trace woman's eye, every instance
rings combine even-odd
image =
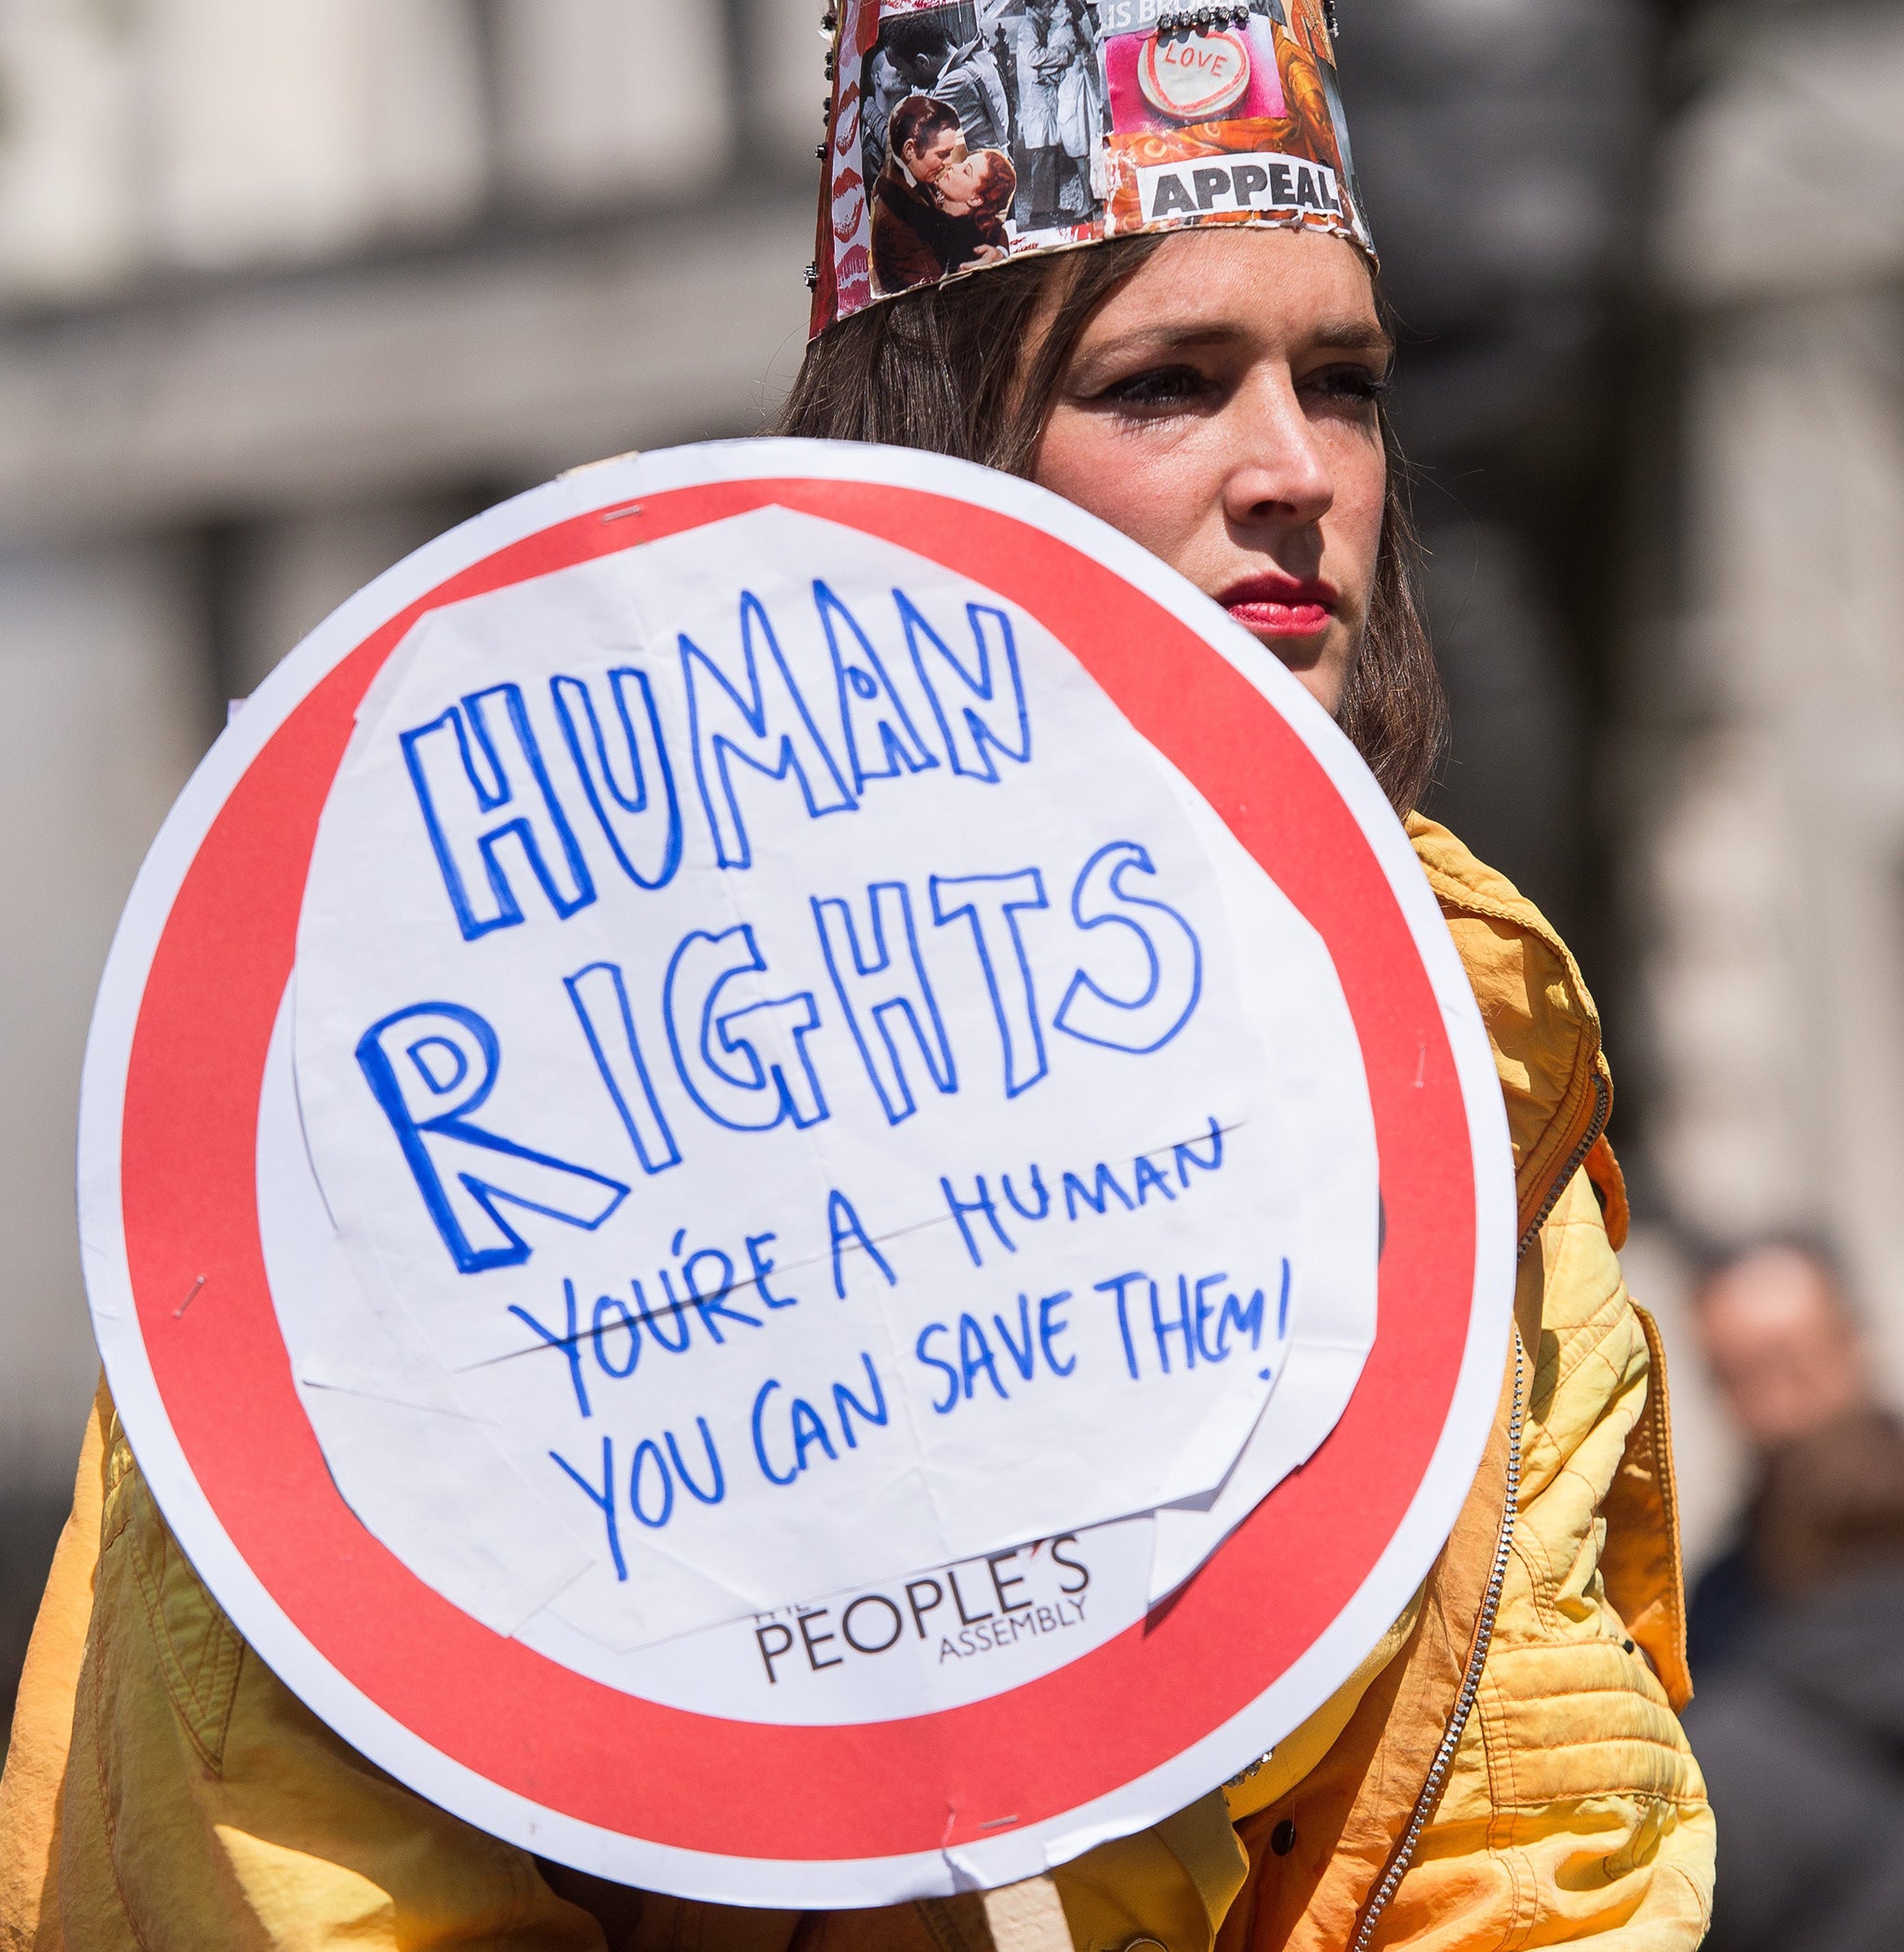
[[[1099,397],[1117,405],[1141,411],[1152,411],[1183,407],[1203,398],[1210,389],[1211,384],[1203,375],[1189,367],[1167,367],[1144,372],[1111,384]]]
[[[1329,402],[1355,405],[1372,405],[1381,402],[1389,392],[1389,382],[1385,375],[1361,365],[1347,365],[1325,369],[1310,376],[1303,382],[1303,389]]]

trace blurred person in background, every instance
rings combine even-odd
[[[1719,1266],[1697,1295],[1697,1326],[1715,1383],[1755,1456],[1757,1478],[1737,1544],[1700,1578],[1692,1601],[1690,1651],[1699,1696],[1686,1714],[1724,1837],[1725,1883],[1710,1945],[1717,1952],[1860,1952],[1904,1945],[1904,1431],[1874,1396],[1870,1355],[1831,1260],[1816,1248],[1780,1242],[1759,1246]]]

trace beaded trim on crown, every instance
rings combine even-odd
[[[1311,230],[1342,237],[1374,257],[1355,178],[1333,55],[1334,0],[1236,0],[1225,6],[1158,6],[1158,0],[840,0],[822,16],[830,45],[816,259],[809,269],[813,334],[879,300],[1038,251],[1071,248],[1122,236],[1226,223]]]

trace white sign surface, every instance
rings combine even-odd
[[[361,1303],[416,1352],[452,1417],[431,1408],[443,1485],[378,1535],[416,1566],[443,1558],[443,1591],[515,1630],[539,1612],[618,1649],[1213,1493],[1274,1397],[1293,1335],[1366,1348],[1374,1329],[1376,1159],[1354,1031],[1315,934],[1038,622],[980,584],[810,516],[769,508],[439,611],[416,628],[368,696],[320,830],[298,943],[295,1078],[319,1181]],[[383,1357],[332,1312],[304,1378],[378,1395]],[[1318,1098],[1361,1107],[1320,1153],[1288,1108]],[[385,1483],[392,1469],[376,1444],[326,1446],[341,1482]],[[470,1531],[483,1538],[483,1601],[456,1578]]]

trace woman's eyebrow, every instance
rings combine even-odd
[[[1358,318],[1323,321],[1311,336],[1313,344],[1323,349],[1336,350],[1374,350],[1388,355],[1394,352],[1394,342],[1389,333],[1374,321]]]
[[[1089,349],[1088,361],[1117,360],[1139,354],[1147,357],[1236,344],[1253,336],[1247,327],[1236,323],[1215,322],[1140,328]],[[1395,348],[1390,335],[1375,321],[1355,317],[1325,319],[1304,336],[1306,346],[1326,350],[1369,350],[1391,356]]]
[[[1136,329],[1091,348],[1089,357],[1094,360],[1116,359],[1140,353],[1145,356],[1160,356],[1174,352],[1235,343],[1247,336],[1244,329],[1234,324],[1213,323],[1207,324],[1187,324],[1176,327],[1156,326]]]

